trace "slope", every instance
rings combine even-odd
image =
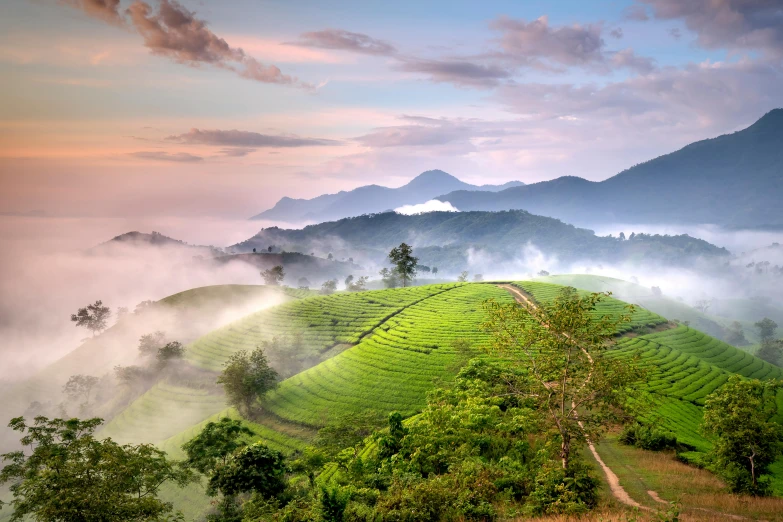
[[[276,220],[294,223],[309,221],[324,221],[389,210],[405,205],[424,203],[438,195],[456,190],[494,191],[524,184],[515,180],[499,186],[489,185],[476,186],[465,183],[439,169],[422,173],[405,185],[398,188],[391,188],[375,185],[363,186],[350,191],[342,191],[336,194],[325,194],[312,199],[295,199],[284,197],[271,209],[264,211],[250,219]]]
[[[783,224],[783,211],[777,203],[783,191],[783,179],[780,175],[783,164],[783,109],[775,109],[744,130],[691,144],[677,151],[637,165],[601,182],[592,182],[571,176],[491,193],[464,191],[447,193],[436,198],[451,203],[461,210],[493,210],[524,209],[533,213],[555,217],[584,227],[603,223],[690,223],[694,224],[711,223],[736,227],[751,227]],[[643,195],[643,205],[637,198]]]
[[[444,270],[459,272],[467,267],[470,248],[496,262],[519,260],[522,246],[533,245],[549,256],[556,256],[562,262],[593,260],[597,262],[618,262],[629,260],[678,265],[687,265],[702,257],[712,259],[729,255],[726,250],[687,235],[677,236],[641,235],[633,240],[623,241],[617,238],[596,236],[593,231],[575,227],[557,220],[518,210],[498,212],[433,212],[416,215],[402,215],[392,212],[350,218],[289,230],[273,227],[263,229],[255,236],[232,247],[242,253],[274,244],[289,251],[324,251],[349,253],[357,258],[360,254],[378,263],[384,262],[389,250],[405,241],[416,248],[422,263]]]

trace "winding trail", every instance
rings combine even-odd
[[[588,447],[593,456],[603,471],[605,475],[612,494],[618,501],[626,505],[643,510],[652,511],[649,507],[642,505],[633,499],[622,486],[617,475],[603,461],[592,442],[588,440]],[[519,303],[532,307],[536,307],[535,301],[515,286],[508,284],[501,284],[497,286],[509,292]],[[588,358],[592,360],[589,354],[587,354]]]

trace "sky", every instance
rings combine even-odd
[[[0,213],[71,218],[188,217],[240,220],[269,208],[282,196],[306,198],[368,184],[400,186],[425,169],[441,169],[471,183],[536,182],[570,175],[600,181],[636,164],[696,141],[743,129],[772,108],[783,107],[783,0],[436,1],[396,2],[281,0],[184,1],[165,0],[4,0],[0,9]]]

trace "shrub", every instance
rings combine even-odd
[[[597,504],[599,481],[591,475],[589,467],[583,464],[573,461],[568,470],[559,466],[559,462],[549,461],[541,468],[536,477],[535,489],[528,498],[526,508],[531,515],[555,514],[578,514],[593,508]]]
[[[675,449],[679,446],[676,437],[673,433],[663,430],[636,423],[625,426],[619,437],[619,441],[624,444],[651,451],[660,451],[668,449]]]

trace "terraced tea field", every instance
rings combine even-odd
[[[344,293],[312,297],[289,303],[253,314],[204,336],[188,347],[187,358],[191,363],[201,368],[218,371],[231,354],[242,349],[250,350],[275,336],[290,336],[301,333],[303,343],[312,354],[320,354],[339,344],[356,344],[364,336],[395,314],[424,299],[455,288],[456,284],[448,284],[356,293]]]

